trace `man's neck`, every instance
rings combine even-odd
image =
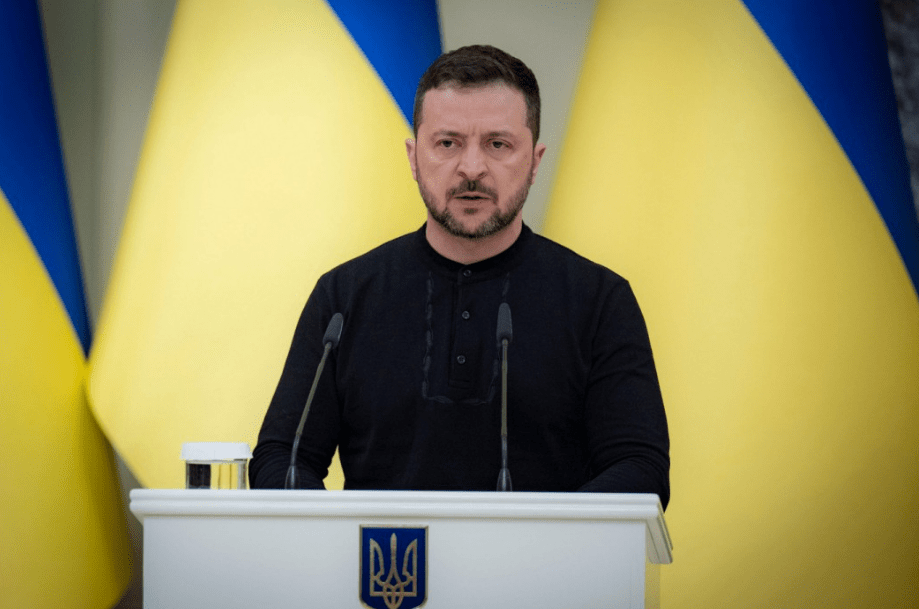
[[[465,265],[472,264],[495,256],[510,248],[521,234],[523,222],[520,216],[507,227],[498,233],[481,239],[469,239],[455,236],[449,233],[439,224],[429,217],[426,226],[426,240],[437,253],[446,258]]]

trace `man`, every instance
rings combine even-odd
[[[337,446],[348,489],[495,490],[500,466],[500,351],[496,337],[496,315],[502,302],[512,309],[513,341],[509,351],[508,424],[509,467],[514,490],[632,492],[658,493],[665,507],[669,499],[669,443],[666,420],[644,321],[628,283],[613,272],[535,234],[525,226],[520,213],[546,147],[538,143],[540,102],[536,78],[521,61],[493,47],[472,45],[441,56],[422,77],[414,101],[414,138],[405,142],[410,166],[429,214],[421,230],[394,240],[329,272],[319,280],[302,313],[281,378],[263,424],[249,472],[252,488],[282,488],[297,424],[323,349],[322,335],[335,312],[344,314],[344,331],[320,381],[297,454],[302,487],[320,488]]]

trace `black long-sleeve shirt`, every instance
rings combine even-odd
[[[340,266],[320,278],[301,315],[282,375],[262,426],[249,473],[252,488],[282,488],[297,424],[323,349],[322,336],[333,313],[342,312],[345,326],[338,347],[331,353],[313,403],[298,452],[298,462],[307,487],[320,488],[338,446],[347,489],[494,490],[500,466],[500,350],[496,337],[497,312],[502,301],[512,310],[513,338],[509,348],[508,397],[509,466],[514,490],[628,492],[657,493],[665,507],[669,499],[669,442],[666,419],[645,324],[629,284],[620,276],[525,228],[515,244],[498,256],[466,266],[441,257],[427,243],[423,227]]]

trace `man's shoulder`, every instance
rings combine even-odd
[[[391,239],[376,246],[364,253],[344,263],[339,266],[354,266],[369,265],[385,262],[389,262],[400,256],[411,255],[417,240],[417,230]]]
[[[564,245],[547,237],[534,233],[533,237],[533,248],[535,261],[547,268],[555,268],[565,273],[590,274],[614,282],[627,282],[621,275],[602,263],[591,259]]]
[[[417,230],[392,239],[374,247],[368,251],[336,266],[324,274],[323,278],[327,280],[346,277],[352,278],[379,273],[388,268],[402,266],[413,259],[413,251],[416,246],[417,238]]]

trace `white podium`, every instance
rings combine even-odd
[[[390,609],[499,608],[639,608],[659,606],[659,565],[672,563],[671,544],[657,495],[627,494],[341,491],[133,490],[130,495],[132,512],[142,521],[144,530],[144,607],[148,609],[312,607],[338,609],[367,606]],[[408,542],[413,534],[418,540],[413,549]]]

